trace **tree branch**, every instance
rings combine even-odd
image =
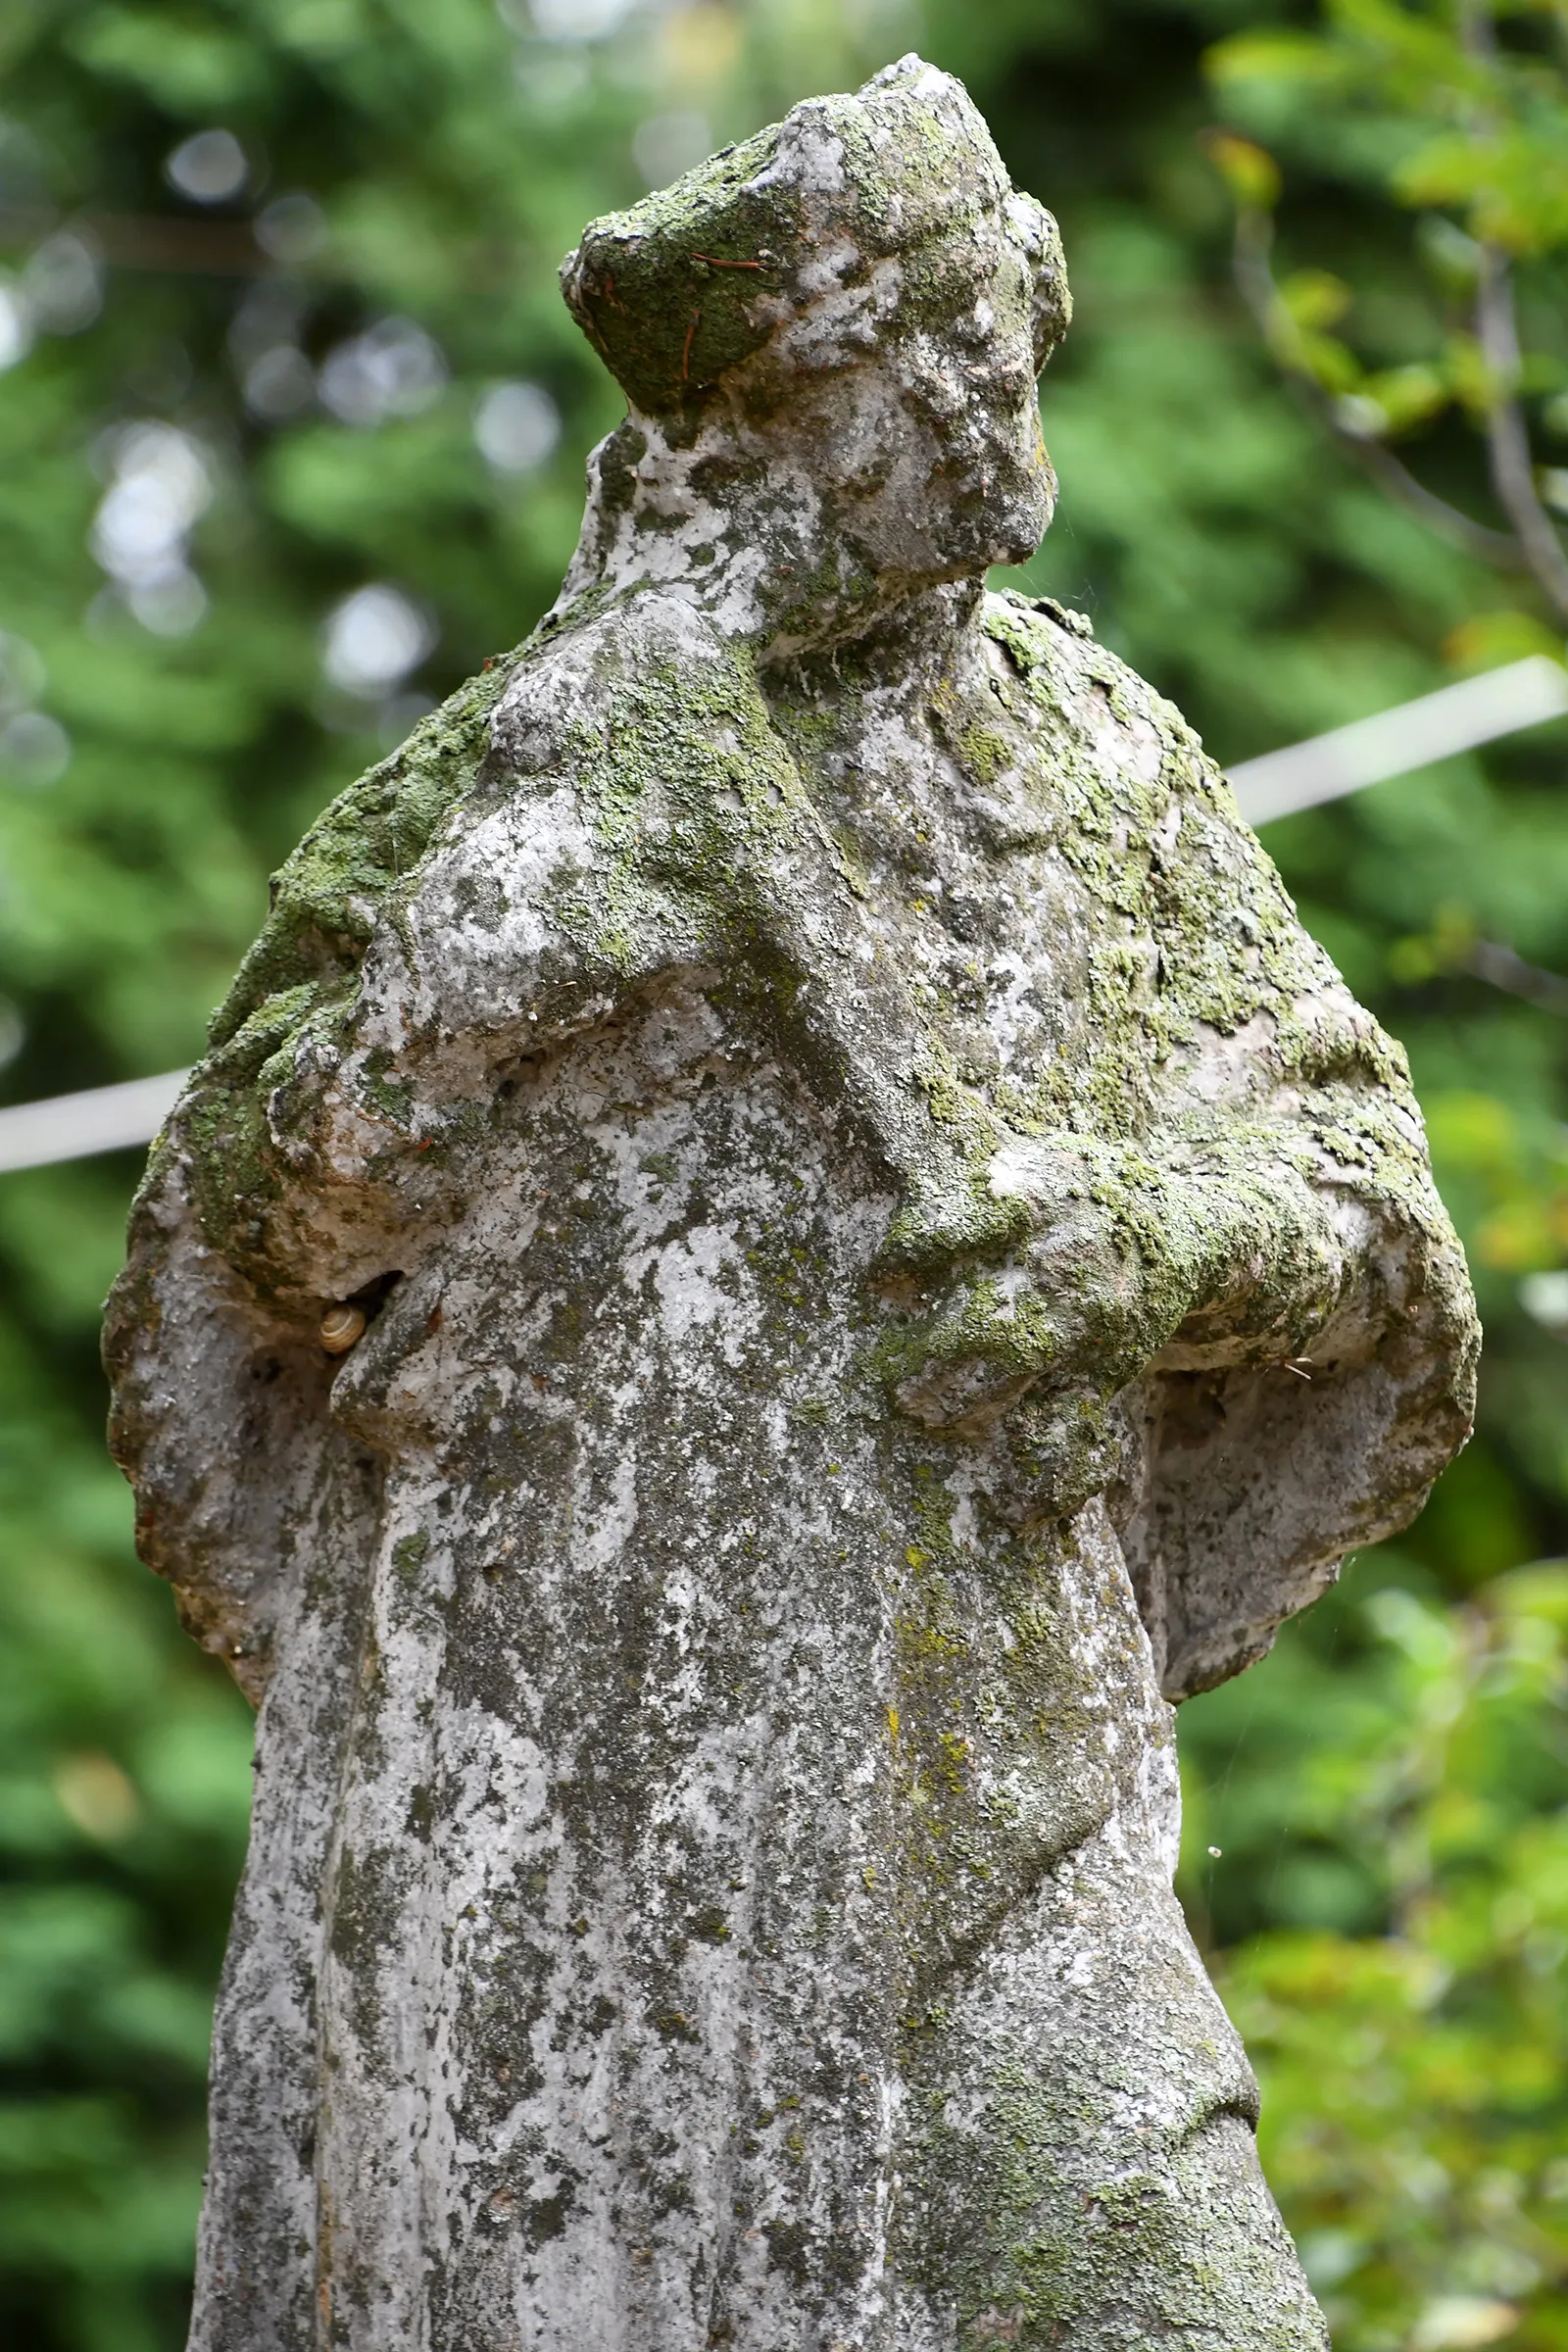
[[[1509,259],[1500,246],[1482,240],[1476,305],[1477,339],[1490,380],[1486,432],[1491,477],[1498,502],[1511,522],[1524,561],[1560,618],[1568,622],[1568,555],[1537,491],[1527,423],[1517,396],[1522,362]],[[1497,63],[1497,46],[1491,0],[1460,0],[1458,21],[1461,42],[1477,65],[1492,69]],[[1471,116],[1471,137],[1496,126],[1479,103]]]
[[[1467,951],[1464,968],[1475,978],[1560,1017],[1568,1017],[1568,978],[1521,958],[1514,950],[1500,943],[1476,938]]]
[[[1269,216],[1260,211],[1244,208],[1238,211],[1233,271],[1238,290],[1282,376],[1303,407],[1397,505],[1461,551],[1499,569],[1529,569],[1527,554],[1516,537],[1478,522],[1432,492],[1381,442],[1345,424],[1332,399],[1309,371],[1292,359],[1279,329],[1288,314],[1269,263],[1274,231]]]
[[[1511,388],[1519,379],[1520,354],[1510,270],[1506,256],[1491,245],[1483,245],[1477,303],[1478,341],[1494,388],[1487,418],[1487,438],[1491,474],[1497,499],[1512,523],[1526,563],[1560,618],[1568,622],[1568,556],[1536,488],[1534,463],[1524,414]]]

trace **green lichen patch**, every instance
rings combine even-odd
[[[778,144],[777,124],[711,160],[627,213],[608,215],[592,223],[563,270],[563,289],[575,318],[638,410],[656,416],[695,402],[719,375],[758,347],[771,327],[759,313],[759,296],[778,291],[805,225],[799,195],[788,186],[758,184]]]
[[[443,817],[475,778],[488,746],[490,714],[511,673],[511,663],[495,662],[417,725],[402,748],[331,804],[274,878],[269,917],[211,1026],[211,1046],[149,1164],[146,1188],[156,1188],[168,1153],[183,1155],[207,1237],[267,1295],[280,1278],[271,1256],[269,1217],[288,1188],[268,1122],[267,1099],[293,1076],[299,1045],[309,1030],[325,1044],[344,1045],[351,1029],[360,962],[379,921],[397,922]],[[384,1056],[367,1075],[389,1117],[407,1113],[408,1090],[388,1073]]]
[[[411,883],[441,820],[473,777],[487,746],[489,717],[511,674],[511,663],[497,662],[471,679],[438,710],[419,722],[402,747],[332,803],[273,879],[270,916],[212,1024],[211,1045],[223,1048],[264,1004],[308,982],[331,981],[354,969],[384,909]]]
[[[563,290],[574,317],[640,413],[670,419],[699,408],[717,381],[760,349],[783,322],[820,299],[820,256],[829,249],[846,289],[864,283],[875,259],[898,256],[901,274],[888,331],[915,335],[949,322],[973,302],[976,244],[995,243],[1009,184],[983,123],[952,84],[934,98],[913,74],[895,73],[857,97],[812,100],[793,117],[713,157],[636,206],[594,221],[563,268]],[[1029,307],[1032,278],[1043,286],[1040,363],[1067,322],[1065,276],[1053,227],[1036,208],[1026,256],[1018,253],[1018,298]],[[1006,235],[1024,235],[1021,220]]]

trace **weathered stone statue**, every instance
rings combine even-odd
[[[596,454],[582,548],[553,614],[325,814],[276,879],[274,907],[151,1165],[111,1324],[119,1452],[138,1489],[144,1556],[176,1584],[188,1625],[261,1701],[255,1828],[220,2008],[196,2343],[203,2351],[970,2352],[990,2344],[1286,2352],[1326,2338],[1255,2163],[1252,2081],[1173,1904],[1173,1700],[1246,1666],[1357,1545],[1406,1521],[1465,1432],[1475,1332],[1461,1258],[1432,1187],[1402,1060],[1314,948],[1191,731],[1067,611],[981,589],[986,566],[1032,551],[1054,500],[1033,387],[1070,307],[1055,224],[1009,181],[959,85],[909,57],[855,96],[822,99],[587,234],[564,271],[567,303],[627,392],[631,415]]]

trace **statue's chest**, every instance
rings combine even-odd
[[[437,1345],[448,1352],[462,1396],[460,1454],[505,1484],[513,1460],[560,1488],[551,1504],[570,1517],[573,1479],[599,1450],[612,1463],[663,1448],[672,1403],[751,1433],[730,1450],[737,1504],[757,1495],[764,1452],[798,1456],[797,1407],[814,1431],[814,1400],[838,1387],[858,1345],[861,1280],[894,1205],[887,1178],[871,1168],[856,1125],[813,1090],[710,974],[674,977],[632,1016],[519,1073],[489,1153],[489,1174],[448,1244],[450,1270]]]
[[[1004,1106],[1016,1108],[1018,1096],[1071,1085],[1096,1057],[1098,970],[1107,942],[1147,960],[1147,921],[1136,856],[1085,857],[1064,800],[1060,760],[1052,741],[983,686],[909,712],[860,714],[816,761],[823,791],[862,891],[859,925],[876,957],[899,975],[929,1045],[962,1082],[985,1093],[1001,1088]]]

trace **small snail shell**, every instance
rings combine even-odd
[[[367,1318],[363,1308],[351,1302],[339,1302],[328,1307],[321,1317],[319,1328],[320,1344],[325,1351],[334,1355],[346,1353],[355,1345],[366,1329]]]

